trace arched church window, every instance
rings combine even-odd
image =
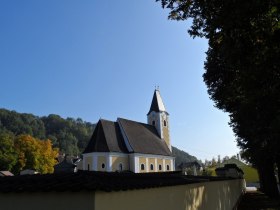
[[[163,170],[162,169],[162,165],[159,165],[159,171]]]
[[[154,168],[153,164],[150,164],[150,170],[153,171],[154,169]]]
[[[105,168],[105,164],[103,162],[101,166],[102,168],[103,170]]]
[[[164,126],[168,125],[167,124],[165,119],[164,122]]]
[[[167,171],[171,170],[170,169],[169,165],[167,165],[166,168]]]
[[[154,127],[155,125],[155,121],[153,119],[152,124]]]
[[[145,170],[145,165],[143,164],[141,164],[141,170]]]

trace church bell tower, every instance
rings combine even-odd
[[[160,137],[162,139],[165,141],[170,150],[171,151],[172,151],[170,139],[169,130],[169,115],[165,108],[163,101],[161,97],[159,89],[157,89],[159,88],[155,89],[151,105],[150,109],[147,115],[147,118],[148,124],[155,126]]]

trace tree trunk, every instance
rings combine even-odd
[[[268,161],[264,163],[259,167],[260,175],[261,182],[260,180],[260,182],[262,186],[261,189],[266,195],[272,198],[277,198],[279,197],[279,193],[275,175],[274,170],[274,165],[273,161]]]
[[[264,192],[264,186],[263,181],[264,183],[263,179],[263,175],[262,170],[260,166],[258,166],[257,169],[259,177],[260,190],[259,188],[259,190],[263,192]]]
[[[278,173],[277,172],[278,178],[278,186],[280,186],[280,156],[277,160],[276,164]],[[278,187],[278,190],[280,190],[280,187]]]

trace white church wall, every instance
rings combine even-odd
[[[124,170],[129,170],[128,158],[128,154],[121,153],[117,153],[109,152],[111,153],[101,152],[91,152],[93,153],[89,153],[83,154],[83,170],[98,171],[105,171],[109,172],[116,171],[118,170],[116,166],[117,162],[118,164],[122,163],[123,165]]]
[[[160,155],[154,155],[148,154],[134,153],[132,157],[131,155],[130,158],[134,158],[129,160],[132,162],[132,161],[138,164],[134,164],[134,168],[131,168],[132,171],[136,173],[140,173],[159,172],[174,171],[175,169],[175,157],[166,156]],[[141,165],[144,164],[144,170],[141,170]],[[151,165],[153,165],[152,171],[151,169]],[[161,168],[161,170],[158,169]]]

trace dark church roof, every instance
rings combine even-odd
[[[160,155],[171,156],[171,153],[169,149],[164,140],[160,138],[155,127],[151,125],[146,124],[124,119],[119,118],[118,121],[121,127],[122,127],[129,144],[131,146],[132,152],[137,153],[151,154]]]
[[[106,120],[100,119],[97,124],[90,141],[85,150],[84,153],[99,152],[113,152],[128,153],[128,151],[126,147],[125,146],[123,137],[122,137],[120,129],[118,124],[119,123]]]
[[[164,140],[160,138],[155,127],[151,125],[146,124],[125,119],[118,118],[118,122],[114,122],[106,120],[99,120],[89,143],[84,152],[84,153],[99,152],[109,152],[132,153],[138,153],[158,155],[171,156],[171,153],[169,149]]]
[[[164,107],[163,101],[160,95],[160,93],[158,89],[157,88],[154,92],[153,98],[152,101],[150,108],[150,109],[147,115],[149,115],[152,111],[159,112],[166,112],[165,105]]]

